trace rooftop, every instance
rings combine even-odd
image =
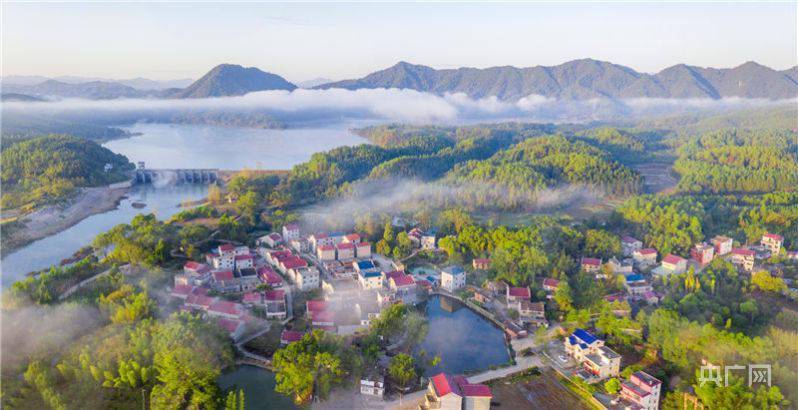
[[[584,257],[581,260],[581,264],[583,265],[600,266],[601,264],[601,259],[596,258]]]
[[[577,328],[573,333],[572,335],[588,345],[593,343],[597,341],[598,340],[595,336],[583,329],[579,328]]]
[[[671,254],[669,254],[663,258],[663,263],[672,264],[678,264],[686,261],[687,260],[679,256]]]
[[[230,281],[234,279],[234,276],[232,271],[228,270],[223,270],[225,271],[217,271],[213,272],[213,277],[214,281]]]
[[[281,341],[284,341],[289,343],[291,342],[295,342],[301,340],[304,335],[304,333],[297,331],[284,329],[281,334]]]
[[[735,248],[732,250],[732,254],[744,256],[748,257],[752,257],[755,256],[755,252],[753,250],[741,248]]]
[[[763,236],[764,238],[768,238],[772,240],[775,240],[781,242],[785,239],[780,235],[771,233],[765,233]]]
[[[529,298],[531,297],[531,293],[529,288],[527,287],[508,287],[508,295],[514,297]]]
[[[451,265],[442,269],[442,272],[445,273],[453,275],[458,275],[466,272],[464,270],[461,266],[457,265]]]
[[[656,249],[650,248],[645,248],[637,251],[637,253],[641,254],[642,255],[648,255],[655,254],[657,253]]]

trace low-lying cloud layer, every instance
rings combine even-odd
[[[289,123],[294,122],[349,119],[369,119],[420,123],[451,123],[467,121],[487,121],[518,120],[556,122],[604,120],[661,114],[754,107],[796,102],[732,98],[718,100],[706,99],[657,99],[639,98],[623,100],[602,99],[580,100],[559,100],[532,94],[515,102],[502,101],[494,97],[473,100],[462,93],[441,96],[407,89],[314,90],[298,89],[294,91],[267,91],[250,93],[243,96],[200,99],[154,99],[82,100],[70,99],[48,102],[3,102],[4,114],[23,112],[75,118],[104,116],[108,121],[135,121],[139,119],[157,119],[161,116],[179,113],[202,112],[211,110],[225,112],[256,112],[270,115]]]

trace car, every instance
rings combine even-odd
[[[561,362],[565,363],[569,360],[568,359],[566,356],[562,355],[559,355],[561,356],[558,356],[558,358]]]

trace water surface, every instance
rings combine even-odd
[[[84,219],[75,225],[57,234],[33,242],[5,256],[0,263],[3,288],[9,287],[12,283],[25,277],[25,273],[41,270],[58,264],[83,246],[89,245],[98,234],[105,232],[118,224],[130,222],[135,215],[142,213],[155,213],[159,219],[167,219],[184,208],[179,207],[181,203],[200,199],[207,196],[207,186],[199,184],[179,184],[160,187],[150,185],[136,185],[128,192],[128,198],[122,200],[117,208],[108,212],[94,215]],[[146,207],[139,209],[132,207],[132,202],[144,202]]]
[[[292,400],[285,396],[274,391],[276,384],[274,373],[255,366],[244,365],[236,367],[233,371],[221,375],[216,382],[222,390],[243,389],[245,398],[245,405],[247,409],[297,409]]]
[[[226,170],[253,169],[284,170],[306,161],[315,153],[343,146],[350,146],[368,143],[365,139],[350,132],[348,124],[316,128],[264,129],[176,124],[138,124],[125,128],[130,132],[142,134],[134,137],[110,141],[103,146],[126,156],[131,162],[145,161],[147,168],[173,169],[178,168],[214,168]]]
[[[508,362],[510,358],[505,342],[504,332],[482,317],[454,299],[437,296],[429,299],[426,306],[426,313],[429,323],[429,333],[419,348],[425,350],[430,358],[436,355],[440,356],[442,360],[438,366],[426,369],[425,376],[431,376],[442,371],[455,374],[488,369],[492,365],[500,365]]]

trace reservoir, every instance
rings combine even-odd
[[[419,347],[427,352],[427,357],[431,358],[437,355],[442,359],[439,365],[432,368],[427,368],[424,376],[431,376],[442,371],[454,374],[485,370],[491,366],[504,364],[511,360],[506,346],[504,332],[457,300],[440,296],[436,296],[429,299],[426,306],[426,313],[429,323],[429,330],[427,336]]]
[[[147,168],[213,168],[225,170],[255,169],[286,170],[309,159],[315,153],[343,146],[359,145],[369,141],[349,131],[349,123],[317,128],[266,129],[175,124],[138,124],[124,129],[140,135],[129,138],[114,140],[103,144],[106,148],[126,156],[132,162],[145,161]]]
[[[1,263],[3,288],[8,287],[14,282],[25,277],[26,273],[40,270],[56,265],[82,247],[90,244],[97,235],[104,232],[121,223],[129,223],[135,215],[142,213],[155,213],[160,220],[167,219],[184,208],[179,207],[181,203],[200,199],[207,196],[207,186],[199,184],[178,184],[159,187],[151,185],[134,185],[128,193],[128,197],[122,200],[116,209],[87,217],[71,227],[56,234],[31,243],[5,256]],[[147,205],[143,208],[137,209],[132,206],[133,202],[141,202]]]
[[[246,365],[238,366],[233,370],[220,376],[217,383],[221,389],[226,391],[243,389],[245,397],[245,404],[247,409],[297,409],[290,398],[277,392],[274,390],[276,383],[274,373],[258,367]]]

